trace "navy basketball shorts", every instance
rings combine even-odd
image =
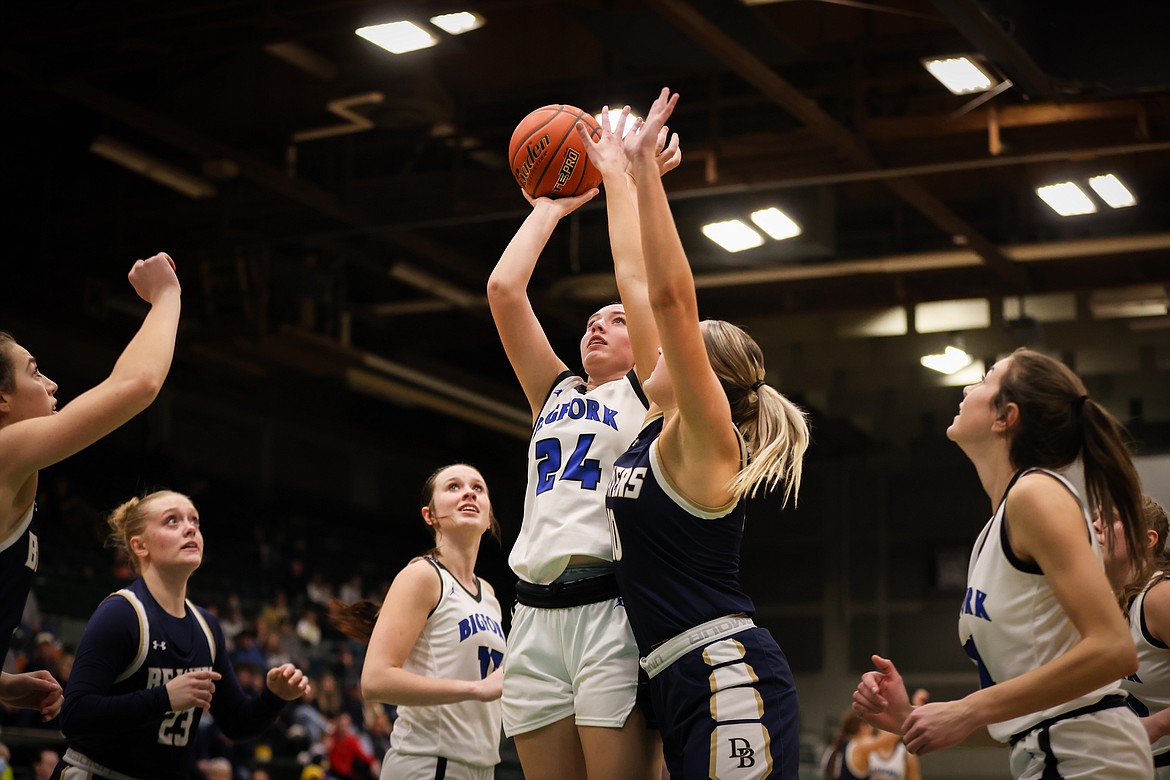
[[[798,706],[794,682],[785,655],[767,630],[756,627],[691,650],[650,680],[651,703],[658,720],[667,767],[673,780],[712,778],[719,780],[755,780],[759,778],[798,779],[799,747]]]

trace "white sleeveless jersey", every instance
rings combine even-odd
[[[634,372],[586,392],[584,380],[565,371],[558,377],[535,423],[528,454],[528,477],[522,528],[508,559],[512,569],[522,580],[545,585],[560,576],[572,555],[585,555],[612,561],[611,531],[605,504],[606,490],[612,478],[614,461],[629,447],[642,427],[648,404]]]
[[[441,578],[440,601],[428,618],[420,635],[403,666],[405,670],[425,677],[474,681],[483,679],[502,665],[506,645],[498,601],[480,581],[478,595],[470,594],[440,563],[428,558]],[[396,753],[441,757],[478,766],[494,766],[500,762],[501,710],[499,700],[490,702],[466,701],[442,705],[400,706],[391,737],[392,748]]]
[[[868,757],[868,780],[905,780],[906,774],[907,753],[903,743],[897,742],[890,756],[884,758],[875,751],[870,753]]]
[[[1006,492],[1004,498],[976,541],[969,566],[968,586],[959,617],[959,638],[968,654],[979,668],[981,688],[1015,678],[1062,655],[1079,641],[1080,635],[1062,608],[1037,565],[1019,561],[1009,549],[1005,522]],[[1121,694],[1120,685],[1113,683],[1049,709],[989,725],[988,730],[992,737],[1002,742],[1044,720],[1095,702],[1108,694]],[[1017,475],[1012,484],[1025,474],[1037,472],[1047,474],[1067,488],[1081,506],[1087,537],[1098,560],[1101,554],[1090,519],[1076,490],[1068,480],[1052,471],[1030,468]]]
[[[1170,707],[1170,648],[1150,635],[1145,623],[1144,600],[1150,588],[1167,577],[1167,573],[1157,572],[1131,605],[1129,618],[1131,634],[1138,654],[1139,668],[1137,672],[1121,681],[1121,685],[1130,696],[1130,705],[1141,716],[1153,715]],[[1164,736],[1151,745],[1153,755],[1159,755],[1170,752],[1170,736]]]

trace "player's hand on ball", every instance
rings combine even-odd
[[[196,707],[206,710],[210,707],[215,688],[215,682],[222,677],[218,672],[201,670],[189,672],[178,676],[169,681],[165,686],[170,702],[172,712],[179,712]]]
[[[534,198],[522,190],[523,196],[535,209],[539,208],[548,209],[559,220],[583,205],[597,195],[600,190],[593,188],[580,195],[568,197],[550,198],[544,197]]]
[[[280,666],[270,669],[267,674],[266,683],[269,690],[278,697],[286,701],[294,700],[308,694],[311,689],[309,680],[300,669],[289,662]]]

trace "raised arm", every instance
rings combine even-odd
[[[660,344],[657,327],[650,309],[637,204],[636,182],[632,176],[620,132],[614,132],[608,106],[602,108],[601,137],[595,142],[583,124],[578,123],[576,129],[591,161],[602,174],[605,187],[609,235],[618,291],[627,318],[628,330],[638,378],[643,382],[651,374],[657,361]],[[664,172],[676,166],[681,159],[676,135],[669,149],[661,149],[659,156]],[[625,106],[618,117],[617,128],[625,128],[631,107]],[[665,137],[667,128],[663,128],[662,141]]]
[[[657,138],[679,97],[665,88],[650,108],[641,132],[626,139],[626,149],[637,184],[637,198],[650,304],[658,329],[665,361],[672,379],[679,423],[673,432],[668,424],[658,448],[678,485],[696,485],[696,494],[687,496],[705,504],[713,494],[729,495],[720,489],[739,471],[739,443],[733,427],[728,399],[710,365],[700,327],[694,281],[669,205],[656,161]]]
[[[1053,707],[1135,672],[1137,668],[1137,653],[1103,570],[1090,545],[1080,506],[1064,487],[1050,478],[1036,473],[1022,477],[1008,496],[1006,511],[1012,548],[1022,561],[1035,561],[1081,638],[1067,652],[1029,672],[975,692],[957,701],[923,705],[910,714],[905,725],[905,743],[915,754],[955,745],[977,728]]]
[[[77,398],[53,415],[17,421],[0,429],[0,479],[15,489],[39,469],[60,461],[110,433],[146,408],[158,394],[171,365],[180,311],[180,288],[172,260],[163,252],[148,259],[137,261],[128,275],[135,290],[151,307],[139,330],[122,353],[108,378]],[[31,366],[17,366],[18,370],[37,370],[34,362]]]
[[[527,288],[539,257],[558,222],[598,193],[595,188],[580,196],[556,199],[543,198],[533,199],[524,192],[524,197],[532,204],[533,209],[506,248],[489,278],[487,290],[489,305],[504,349],[531,407],[535,419],[555,378],[567,367],[555,353],[533,310],[527,294]]]
[[[429,615],[441,598],[440,578],[431,564],[423,560],[416,560],[403,569],[394,580],[387,594],[371,636],[361,676],[362,697],[368,701],[398,705],[438,705],[470,700],[493,701],[502,695],[502,671],[497,669],[485,679],[473,681],[425,677],[405,670],[403,666],[422,631]]]

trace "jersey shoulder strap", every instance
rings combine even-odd
[[[207,640],[213,666],[216,661],[217,651],[215,639],[210,627],[200,610],[187,598],[186,603],[187,608],[195,618]]]
[[[115,678],[115,682],[122,682],[139,670],[144,662],[147,654],[150,630],[149,622],[144,605],[133,591],[123,588],[110,595],[108,599],[119,595],[126,600],[136,613],[139,632],[138,649],[134,658],[124,671]]]

